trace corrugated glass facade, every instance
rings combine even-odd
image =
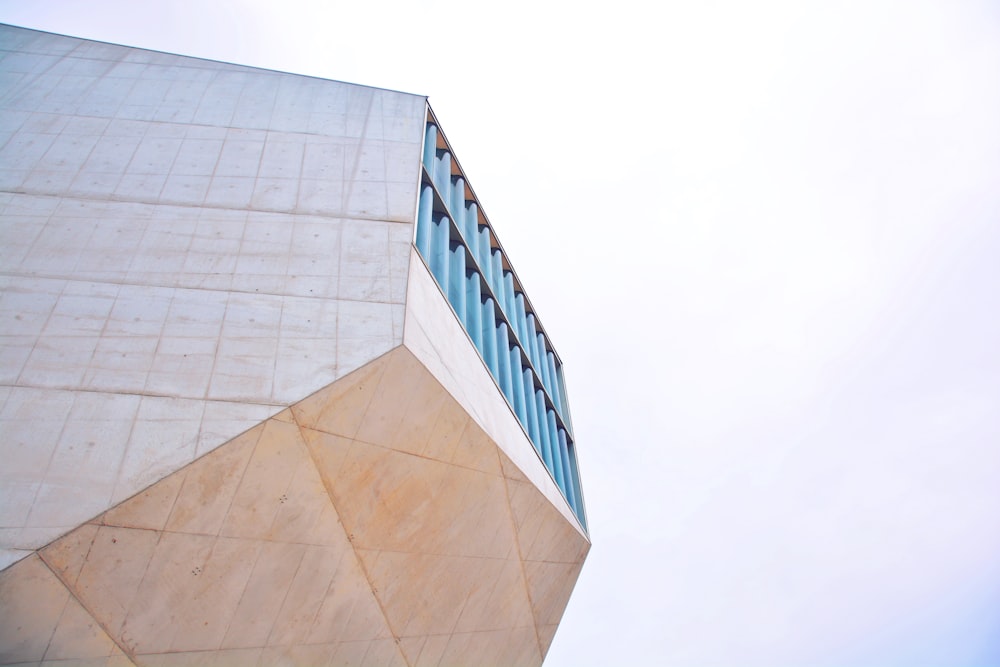
[[[538,453],[585,529],[586,521],[562,366],[520,283],[433,116],[429,114],[424,144],[422,178],[415,244]]]

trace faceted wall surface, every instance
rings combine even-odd
[[[51,665],[541,665],[590,546],[588,538],[412,242],[426,105],[423,97],[0,27],[0,448],[0,664]]]
[[[78,660],[101,665],[252,664],[369,665],[541,665],[590,545],[584,535],[562,515],[407,348],[400,346],[246,432],[0,573],[0,613],[6,621],[0,628],[0,664]]]
[[[0,567],[9,564],[400,343],[425,104],[423,97],[98,43],[0,25],[0,343],[0,459],[10,463],[0,468]]]

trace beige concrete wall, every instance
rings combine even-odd
[[[331,664],[421,666],[484,665],[539,666],[544,658],[590,546],[588,541],[521,472],[464,408],[407,348],[398,347],[209,453],[25,559],[0,572],[0,617],[18,621],[0,624],[0,663],[49,663],[62,658],[103,665]]]
[[[0,567],[5,566],[400,343],[425,100],[417,96],[56,36],[0,26],[0,261],[0,434]]]
[[[0,174],[0,469],[0,618],[17,620],[0,624],[0,664],[179,665],[183,664],[540,665],[591,544],[411,244],[425,103],[421,97],[0,27]]]

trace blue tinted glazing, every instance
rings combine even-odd
[[[497,351],[499,371],[499,384],[504,394],[507,398],[509,402],[513,403],[513,385],[511,375],[510,352],[508,328],[506,323],[500,322],[497,326],[496,334],[497,338]]]
[[[488,285],[492,286],[493,282],[492,275],[491,248],[490,239],[490,232],[488,227],[482,226],[479,230],[479,249],[478,260],[481,272]]]
[[[480,212],[476,202],[466,198],[467,185],[459,167],[447,149],[437,147],[439,132],[433,124],[428,124],[423,156],[426,173],[419,197],[415,244],[468,334],[525,432],[581,523],[586,526],[562,368],[501,249],[495,246],[488,223],[480,224]]]
[[[554,473],[554,468],[552,454],[552,448],[549,436],[546,414],[544,394],[542,389],[536,387],[535,392],[535,410],[538,422],[539,440],[539,444],[543,459],[548,469]]]
[[[530,439],[538,452],[541,454],[541,441],[539,431],[538,419],[533,380],[533,373],[530,368],[523,371],[523,382],[527,419],[528,420],[527,427]]]
[[[523,383],[523,374],[524,370],[522,364],[520,348],[515,344],[510,350],[511,377],[512,381],[513,399],[513,405],[515,413],[523,426],[527,427]]]
[[[479,250],[478,236],[479,232],[478,215],[478,208],[475,202],[470,201],[467,205],[464,218],[465,222],[465,228],[464,232],[466,240],[469,246],[469,250],[476,259],[477,263],[481,261],[478,254]]]
[[[466,307],[466,328],[481,356],[483,355],[482,331],[482,301],[480,277],[477,272],[473,271],[467,276]]]
[[[481,331],[484,345],[484,352],[483,357],[494,378],[498,378],[499,370],[497,362],[497,352],[495,328],[494,300],[488,296],[483,302]]]
[[[553,452],[553,473],[560,488],[566,489],[566,484],[560,444],[558,437],[558,428],[556,424],[556,417],[553,410],[549,409],[546,412],[547,430],[551,447]]]
[[[451,264],[449,270],[448,298],[454,310],[459,315],[464,327],[468,329],[468,321],[466,315],[466,292],[467,288],[466,277],[466,256],[465,247],[459,243],[452,242],[451,247]]]
[[[433,187],[429,184],[425,184],[422,188],[420,197],[416,236],[416,245],[421,254],[425,257],[430,257],[431,237],[433,226],[432,220],[433,214]]]
[[[437,133],[437,127],[432,124],[428,124],[426,128],[423,158],[423,164],[430,174],[434,174],[435,168]]]

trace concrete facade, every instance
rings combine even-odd
[[[542,662],[589,547],[589,540],[413,245],[427,100],[420,96],[147,51],[0,26],[0,323],[0,656],[0,664],[174,665],[185,664],[536,665]]]

